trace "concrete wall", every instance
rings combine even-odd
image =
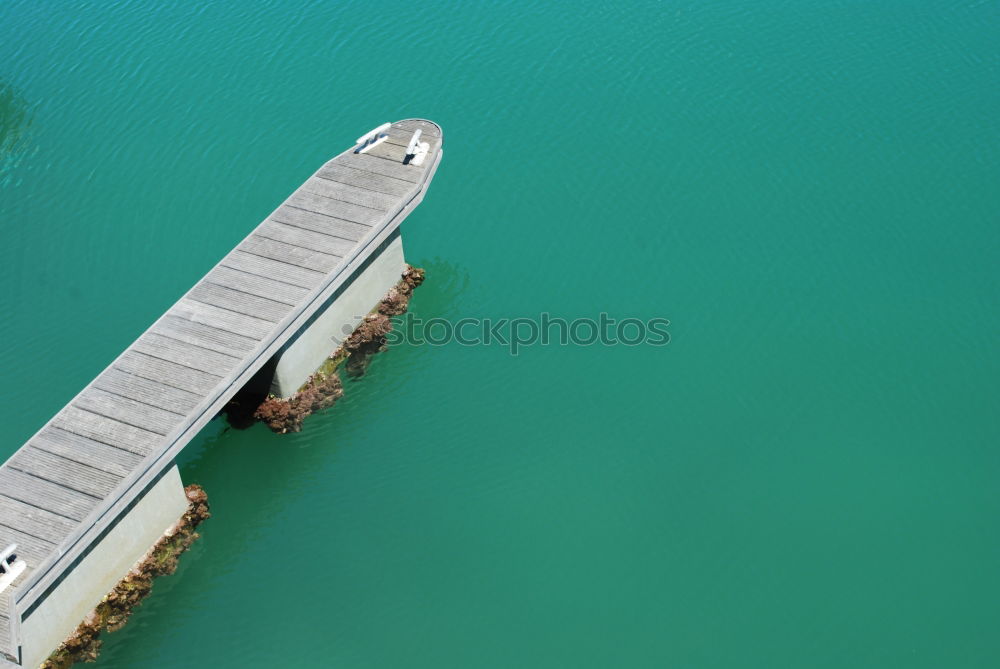
[[[188,505],[177,467],[172,466],[36,607],[23,618],[21,626],[22,662],[24,667],[37,667],[65,640],[102,599],[182,516]]]
[[[322,364],[329,354],[336,350],[362,320],[400,279],[405,267],[401,237],[397,233],[387,240],[317,314],[311,322],[297,334],[281,353],[276,365],[270,391],[276,396],[286,398],[295,393]]]

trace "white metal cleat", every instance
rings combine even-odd
[[[386,131],[391,127],[391,123],[385,123],[363,135],[356,140],[357,145],[353,152],[356,154],[364,153],[373,147],[385,141],[388,137]]]
[[[404,159],[404,164],[413,164],[418,166],[422,165],[430,147],[429,143],[419,141],[422,133],[422,129],[417,129],[413,134],[406,150],[406,155]]]
[[[16,544],[11,544],[0,553],[0,592],[6,589],[26,568],[26,564],[23,560],[19,559],[15,553],[17,546]]]

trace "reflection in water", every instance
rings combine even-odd
[[[453,261],[440,258],[435,258],[417,263],[426,270],[427,279],[422,291],[415,293],[414,304],[410,309],[419,308],[423,317],[438,316],[457,316],[456,305],[461,304],[461,297],[473,289],[472,280],[466,267]]]
[[[0,79],[0,184],[2,184],[24,154],[27,143],[28,130],[31,126],[32,118],[31,111],[24,97],[12,86]]]

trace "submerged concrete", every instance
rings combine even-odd
[[[382,244],[318,313],[314,319],[292,339],[279,355],[269,393],[280,398],[290,398],[304,385],[329,356],[331,350],[338,348],[396,283],[406,268],[401,236],[397,233]]]
[[[255,419],[267,424],[269,428],[278,433],[296,432],[301,429],[304,419],[315,412],[332,406],[344,393],[338,370],[342,363],[346,363],[348,373],[354,376],[363,375],[369,356],[385,348],[386,336],[392,329],[391,317],[405,313],[414,289],[424,281],[425,271],[407,265],[399,280],[389,289],[371,312],[364,316],[352,332],[337,349],[327,355],[320,366],[308,378],[305,384],[290,397],[286,398],[271,395],[262,401],[253,414]]]
[[[200,523],[210,517],[207,496],[201,487],[193,484],[184,488],[189,507],[181,519],[150,549],[144,557],[101,601],[76,629],[42,665],[40,669],[64,669],[79,661],[92,662],[98,658],[102,642],[100,636],[105,631],[113,632],[124,627],[133,610],[151,591],[154,578],[173,573],[177,567],[179,557],[199,536],[195,529]]]
[[[189,506],[176,464],[162,475],[96,544],[23,616],[21,624],[21,659],[24,666],[37,667],[64,641],[124,575],[129,572],[182,516]]]

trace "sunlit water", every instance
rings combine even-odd
[[[125,630],[108,636],[99,667],[990,667],[1000,655],[996,602],[1000,599],[998,272],[1000,189],[1000,5],[994,2],[451,3],[195,2],[0,2],[0,323],[6,455],[18,447],[320,164],[381,121],[423,115],[445,127],[446,155],[427,198],[403,227],[408,259],[429,272],[410,307],[420,317],[665,317],[673,340],[667,347],[530,347],[514,358],[501,346],[400,346],[382,355],[339,403],[290,437],[214,424],[182,455],[182,476],[207,488],[215,515],[176,575],[161,580]]]

